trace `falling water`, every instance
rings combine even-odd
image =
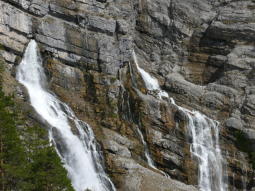
[[[131,80],[134,87],[137,88],[138,87],[134,74],[133,76],[133,71],[129,61],[129,71],[131,76]]]
[[[233,174],[233,191],[235,191],[235,171]]]
[[[139,67],[138,62],[134,51],[133,49],[132,55],[136,64],[136,66],[138,70],[138,71],[142,77],[144,81],[146,88],[150,90],[158,90],[160,91],[158,95],[161,99],[161,95],[162,96],[168,97],[168,94],[164,91],[162,91],[158,83],[158,80],[155,78],[150,76],[150,74],[145,71],[141,68]]]
[[[223,183],[222,166],[221,162],[223,159],[221,155],[221,151],[219,145],[219,141],[218,122],[212,120],[203,115],[196,111],[190,111],[175,104],[174,99],[170,98],[171,102],[174,104],[188,116],[188,122],[187,126],[188,140],[190,144],[190,151],[193,156],[197,157],[199,164],[199,173],[198,177],[199,185],[200,189],[204,191],[226,191],[228,186],[228,185]],[[161,90],[161,89],[156,78],[150,76],[149,74],[139,67],[136,56],[133,50],[132,54],[136,64],[138,71],[142,77],[145,83],[147,89],[152,90],[156,89],[161,91],[159,97],[163,96],[168,97],[167,93]],[[225,171],[224,174],[228,174]]]
[[[246,187],[247,177],[247,168],[245,164],[243,164],[242,173],[242,177],[243,191],[246,191]]]
[[[77,119],[70,107],[63,103],[55,96],[45,90],[44,88],[46,84],[46,79],[42,65],[42,61],[36,42],[32,39],[25,52],[24,57],[17,70],[17,80],[25,86],[29,93],[31,104],[40,115],[53,127],[49,134],[54,143],[58,142],[55,137],[61,137],[61,144],[64,148],[58,149],[58,146],[56,149],[64,163],[64,165],[67,170],[73,186],[76,191],[83,191],[87,189],[101,191],[110,191],[115,190],[114,186],[105,173],[103,167],[100,162],[103,156],[99,150],[100,148],[99,144],[95,141],[93,132],[90,126],[84,122]],[[79,138],[72,133],[70,123],[69,125],[69,120],[74,121],[76,129],[78,130]]]
[[[122,85],[121,86],[120,85],[121,89],[122,110],[122,115],[123,119],[124,119],[132,123],[134,122],[130,107],[129,91],[128,93]],[[155,166],[153,161],[150,155],[150,151],[148,145],[144,139],[143,135],[141,131],[141,127],[140,114],[139,116],[139,123],[140,124],[136,125],[136,129],[133,128],[138,134],[145,148],[145,156],[147,160],[149,166],[163,174],[167,177],[170,178],[166,173],[160,170]],[[123,95],[126,94],[126,96]],[[126,105],[127,107],[127,108],[125,107]]]
[[[141,127],[140,114],[139,117],[139,123],[140,124],[136,125],[137,129],[137,131],[140,137],[145,148],[145,155],[148,162],[149,166],[163,174],[168,178],[170,178],[168,174],[160,170],[155,166],[153,161],[150,155],[150,151],[148,146],[145,140],[144,139],[143,135],[141,131]]]
[[[226,157],[229,158],[230,158],[229,155],[228,150],[226,150]]]
[[[154,165],[154,163],[150,156],[149,149],[148,145],[147,144],[144,139],[143,135],[139,127],[140,126],[135,126],[137,127],[137,131],[140,137],[145,148],[145,155],[149,165],[150,166],[156,169]]]

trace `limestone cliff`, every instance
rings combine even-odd
[[[25,88],[15,81],[15,71],[31,38],[35,39],[40,48],[49,85],[49,90],[54,92],[60,99],[70,105],[79,119],[84,120],[93,127],[97,141],[101,144],[105,158],[105,169],[118,190],[195,190],[198,183],[198,160],[192,157],[185,129],[187,120],[184,114],[167,99],[158,99],[155,92],[146,90],[145,85],[130,55],[133,48],[137,54],[140,67],[159,80],[161,86],[180,106],[200,112],[211,118],[220,122],[220,145],[223,158],[228,162],[222,164],[228,169],[224,179],[228,184],[229,190],[251,190],[255,187],[254,174],[246,153],[241,152],[234,136],[235,130],[243,130],[255,151],[255,53],[254,49],[255,27],[255,2],[250,0],[119,0],[2,0],[0,4],[0,41],[6,50],[2,52],[7,64],[5,87],[6,92],[15,91],[23,104],[24,110],[32,110]],[[144,146],[136,130],[137,124],[141,124],[143,136],[149,147],[152,158],[159,169],[169,174],[172,180],[168,179],[147,164]],[[31,112],[29,117],[47,129],[47,125],[36,112]],[[245,165],[247,169],[246,180],[243,169]],[[78,130],[72,128],[74,134]]]

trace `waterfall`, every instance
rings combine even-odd
[[[235,171],[233,174],[233,191],[235,191]]]
[[[226,150],[226,157],[229,158],[230,158],[229,155],[228,150]]]
[[[171,177],[166,173],[160,170],[155,166],[153,161],[150,155],[150,151],[148,145],[144,139],[143,135],[141,131],[141,127],[140,114],[139,115],[139,123],[140,124],[136,125],[137,129],[137,131],[140,137],[145,148],[145,155],[148,162],[149,166],[165,175],[168,179],[169,178]]]
[[[200,189],[203,191],[225,191],[228,189],[228,185],[223,183],[223,177],[222,173],[223,171],[221,162],[223,159],[221,155],[221,151],[219,145],[219,134],[218,127],[219,123],[203,115],[196,111],[191,111],[187,109],[181,107],[175,104],[174,99],[170,98],[171,103],[175,105],[187,115],[188,119],[188,123],[186,128],[188,136],[188,141],[190,144],[190,150],[192,157],[196,157],[198,159],[199,167],[198,181]],[[158,97],[161,98],[161,96],[169,97],[167,93],[161,89],[156,78],[149,76],[151,75],[139,67],[136,56],[133,50],[132,55],[135,61],[138,71],[142,77],[145,83],[147,89],[152,90],[156,89],[160,91]],[[223,174],[227,174],[226,172]]]
[[[133,76],[133,72],[130,62],[129,63],[129,71],[131,76],[131,80],[134,87],[137,88],[138,87],[134,74]]]
[[[158,96],[161,98],[161,96],[169,97],[168,96],[168,94],[164,91],[162,91],[158,83],[158,80],[155,78],[150,76],[150,74],[145,71],[141,68],[139,67],[138,63],[134,50],[132,51],[132,55],[136,64],[136,68],[137,66],[138,71],[142,77],[144,81],[145,85],[148,90],[159,90]]]
[[[247,168],[245,164],[243,164],[242,173],[242,179],[243,191],[246,191],[247,175]]]
[[[74,113],[69,106],[63,103],[55,96],[51,93],[46,91],[45,88],[47,83],[42,64],[42,60],[36,42],[32,39],[26,49],[25,54],[17,70],[17,80],[27,88],[30,98],[31,104],[37,112],[41,115],[43,119],[49,123],[52,127],[49,133],[51,139],[55,143],[57,151],[62,160],[70,178],[73,186],[76,191],[83,191],[87,189],[94,191],[109,191],[116,190],[112,183],[105,173],[103,167],[100,162],[103,159],[102,152],[100,152],[100,145],[95,141],[92,128],[84,122],[76,118]],[[79,134],[79,138],[72,133],[70,123],[69,125],[69,120],[74,121],[75,127]],[[57,142],[56,137],[61,137],[61,149],[58,148],[56,142]]]
[[[129,100],[129,91],[128,93],[122,85],[121,86],[120,85],[121,89],[122,110],[122,115],[123,119],[124,119],[132,123],[134,122],[130,107]],[[165,175],[166,177],[170,178],[168,174],[160,170],[155,166],[150,154],[150,151],[148,145],[144,139],[143,135],[141,131],[141,127],[140,114],[139,115],[139,123],[140,124],[136,125],[136,130],[134,127],[133,130],[136,131],[144,146],[145,150],[145,156],[147,160],[149,166],[161,173]],[[128,94],[126,95],[128,96],[124,96],[124,93]],[[124,106],[127,105],[127,108]],[[126,100],[126,104],[125,104],[125,100]],[[126,97],[128,98],[125,99],[125,97]]]

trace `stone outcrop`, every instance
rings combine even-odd
[[[187,121],[186,115],[170,102],[168,98],[158,99],[156,91],[148,91],[131,57],[133,48],[137,54],[139,65],[153,76],[158,79],[161,86],[180,106],[193,110],[197,110],[211,118],[220,122],[220,145],[223,157],[228,162],[222,165],[228,168],[228,174],[224,179],[228,181],[229,190],[243,190],[244,165],[247,169],[246,189],[251,190],[255,185],[253,172],[246,153],[241,152],[234,135],[237,130],[242,130],[254,149],[255,109],[255,59],[254,44],[255,22],[254,18],[255,4],[254,0],[146,0],[141,1],[131,0],[119,1],[107,0],[2,0],[0,4],[0,42],[6,50],[1,52],[7,62],[4,87],[6,93],[16,92],[18,102],[22,103],[24,110],[31,110],[29,115],[32,123],[38,123],[46,129],[47,125],[29,104],[29,97],[25,88],[15,80],[15,69],[20,62],[25,49],[31,38],[36,40],[41,52],[48,81],[48,90],[53,92],[63,101],[70,105],[79,119],[84,120],[93,127],[97,141],[101,144],[105,158],[105,169],[118,190],[192,190],[198,183],[198,160],[191,157],[185,129]],[[173,180],[168,180],[147,164],[144,146],[137,131],[139,125],[150,150],[151,156],[157,167],[168,174]]]

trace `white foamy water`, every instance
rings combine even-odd
[[[85,191],[87,188],[93,191],[109,191],[116,190],[112,183],[105,173],[100,161],[103,157],[98,144],[94,139],[94,135],[90,126],[84,122],[77,119],[70,107],[62,102],[55,96],[44,89],[44,88],[47,83],[42,65],[42,61],[36,42],[32,39],[25,52],[24,57],[17,70],[17,80],[27,88],[30,98],[31,104],[34,108],[42,117],[45,120],[53,127],[57,129],[58,137],[61,137],[63,148],[60,150],[56,148],[65,165],[64,165],[67,170],[73,186],[76,191]],[[80,139],[72,133],[69,123],[69,119],[73,121],[78,132]],[[56,143],[55,137],[53,131],[50,131],[50,137]]]
[[[168,174],[160,170],[155,166],[150,154],[149,146],[148,145],[144,139],[143,135],[141,131],[140,115],[139,118],[139,123],[140,124],[136,125],[136,130],[144,146],[145,150],[145,156],[147,160],[149,166],[161,173],[165,176],[169,178],[170,178]],[[134,122],[132,114],[130,109],[129,98],[129,94],[128,92],[127,101],[128,110],[127,108],[127,114],[125,115],[126,112],[124,110],[122,111],[124,118],[125,119],[131,122]],[[132,82],[135,87],[137,87],[137,82],[136,84],[135,75],[134,77],[131,66],[129,62],[129,70],[131,77]],[[124,98],[123,93],[126,91],[124,87],[122,85],[122,92],[121,96],[122,102],[122,108],[124,108],[125,101]],[[153,81],[156,82],[151,86],[159,86],[157,81]],[[148,74],[143,69],[143,74],[146,75]],[[133,58],[136,59],[136,57]],[[137,67],[139,67],[138,64]],[[135,61],[136,63],[136,60]]]
[[[138,70],[138,71],[142,77],[146,86],[147,89],[150,90],[160,90],[160,93],[158,95],[161,99],[161,95],[162,96],[168,97],[168,94],[164,91],[162,91],[158,83],[158,80],[155,78],[150,76],[150,74],[146,72],[146,71],[139,67],[138,63],[134,50],[132,51],[132,55],[136,64],[136,66]]]
[[[223,159],[221,153],[219,145],[219,139],[218,122],[210,119],[197,111],[191,111],[187,109],[181,107],[175,104],[173,98],[170,98],[171,103],[174,104],[182,111],[187,115],[188,119],[188,123],[186,129],[188,135],[187,139],[190,144],[190,151],[193,157],[197,157],[199,165],[198,183],[201,191],[228,191],[228,183],[223,183],[223,173],[227,176],[227,172],[222,167],[222,163]],[[159,99],[162,96],[169,97],[167,93],[161,89],[156,78],[150,76],[149,74],[139,67],[136,56],[133,50],[132,54],[137,66],[138,71],[142,77],[145,83],[147,89],[152,90],[160,90]]]

